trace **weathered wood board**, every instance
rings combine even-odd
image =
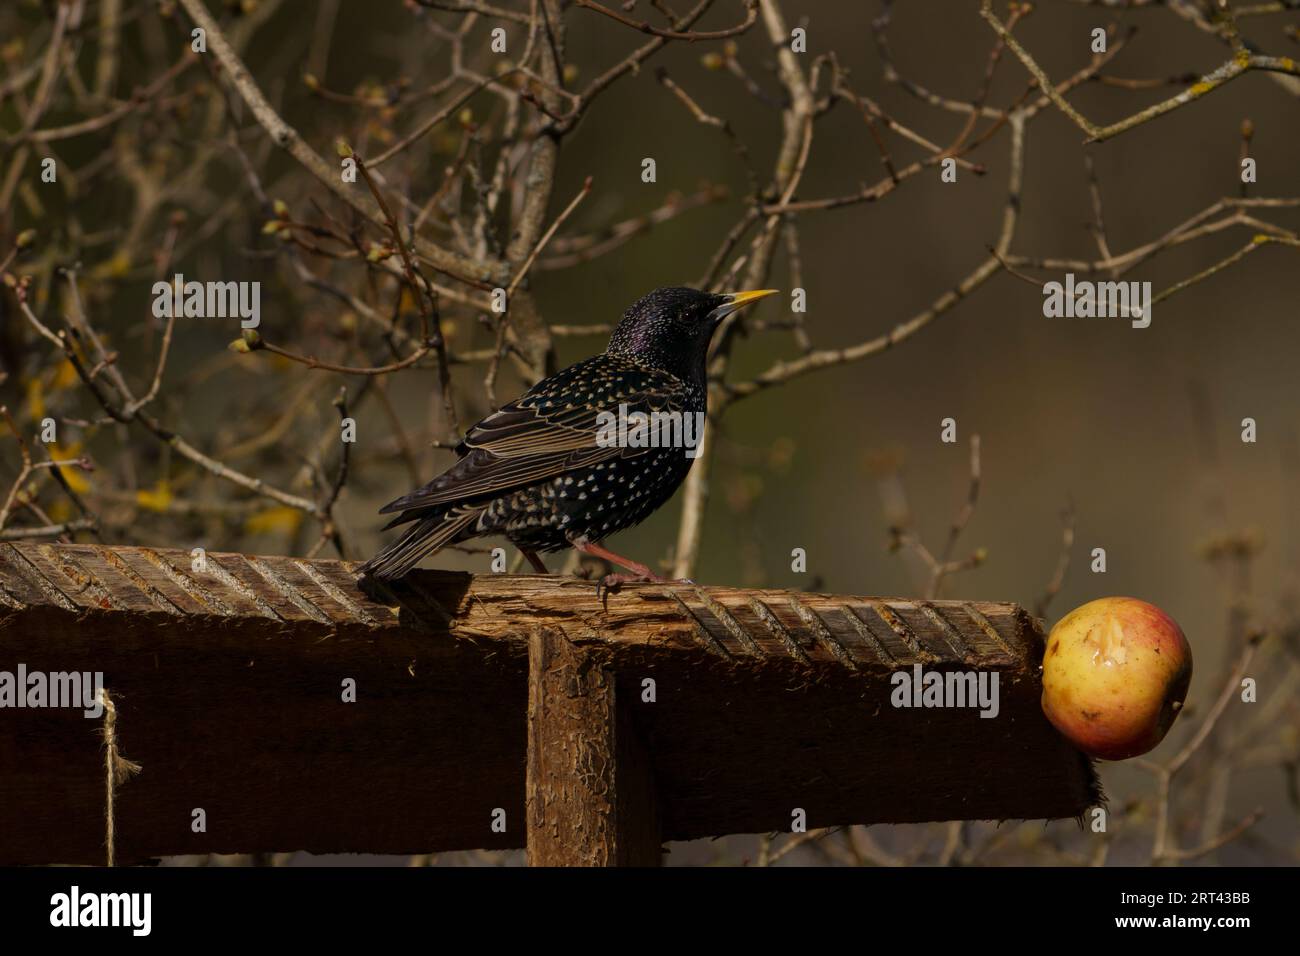
[[[555,577],[418,572],[402,583],[367,596],[345,562],[208,553],[206,570],[196,572],[186,551],[85,545],[0,544],[0,671],[99,671],[116,704],[120,753],[143,768],[116,792],[116,855],[121,863],[186,853],[284,851],[399,853],[523,846],[531,639],[545,628],[560,634],[611,675],[627,714],[626,740],[645,761],[662,841],[789,829],[795,807],[806,811],[809,827],[856,823],[1074,817],[1101,800],[1093,770],[1047,723],[1039,708],[1042,632],[1021,607],[1006,603],[867,598],[681,585],[631,585],[599,602],[593,582]],[[73,709],[4,708],[0,710],[0,864],[104,861],[105,793],[101,722]],[[973,708],[907,709],[891,706],[892,672],[916,664],[932,670],[981,670],[999,674],[999,715],[986,720]],[[190,827],[196,807],[206,814],[206,833]],[[342,700],[347,679],[356,681],[356,702]],[[654,703],[643,701],[647,678],[654,681]]]

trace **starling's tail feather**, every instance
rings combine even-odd
[[[456,539],[481,513],[483,509],[456,509],[420,519],[405,531],[401,537],[359,568],[359,573],[381,579],[400,578],[413,568],[423,557],[438,550]]]

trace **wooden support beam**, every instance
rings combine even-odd
[[[616,675],[596,649],[575,644],[559,628],[536,628],[530,636],[527,775],[527,855],[530,866],[658,866],[662,854],[649,756],[638,737],[630,704],[620,698]]]
[[[553,577],[422,572],[366,595],[346,562],[209,553],[199,568],[188,552],[147,548],[0,543],[0,672],[101,672],[115,702],[119,756],[142,767],[118,788],[114,806],[117,860],[122,863],[185,853],[282,851],[398,853],[531,846],[538,860],[553,852],[592,862],[643,862],[660,841],[789,829],[794,809],[805,810],[809,828],[853,823],[1075,817],[1100,799],[1091,765],[1050,728],[1039,708],[1042,632],[1015,604],[875,598],[675,585],[632,585],[601,603],[591,582]],[[0,708],[0,863],[102,863],[106,825],[102,722],[73,709]],[[901,709],[891,705],[892,674],[919,664],[929,670],[984,670],[1000,676],[999,716],[985,720],[973,709]],[[616,759],[608,780],[563,781],[564,768],[612,752]],[[580,834],[558,832],[549,850],[541,832],[561,805],[586,813]],[[592,730],[564,754],[566,735],[580,724]],[[524,812],[531,777],[536,819]],[[207,828],[194,832],[198,808]]]

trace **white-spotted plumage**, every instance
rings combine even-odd
[[[399,513],[389,526],[411,524],[402,537],[361,568],[380,577],[399,577],[424,555],[453,542],[483,535],[501,534],[528,552],[549,552],[569,547],[575,539],[594,543],[645,519],[671,498],[695,461],[685,447],[633,447],[631,442],[609,444],[598,440],[603,414],[671,412],[681,416],[700,416],[708,410],[705,365],[710,338],[732,297],[684,289],[660,289],[632,305],[615,331],[605,352],[557,372],[473,427],[456,449],[461,458],[441,476],[383,508],[382,513]]]

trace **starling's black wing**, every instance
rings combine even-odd
[[[650,449],[598,443],[597,437],[602,424],[601,413],[642,412],[684,411],[683,382],[672,375],[614,356],[600,355],[559,372],[473,427],[457,449],[464,456],[444,474],[381,509],[381,513],[403,512],[387,527],[417,519],[423,509],[484,502],[562,474],[610,460],[646,454]]]
[[[402,522],[414,522],[396,542],[385,548],[359,569],[364,574],[372,574],[381,578],[401,577],[425,555],[436,551],[457,540],[481,514],[482,507],[452,508],[431,513],[426,511],[410,513],[402,517]]]

